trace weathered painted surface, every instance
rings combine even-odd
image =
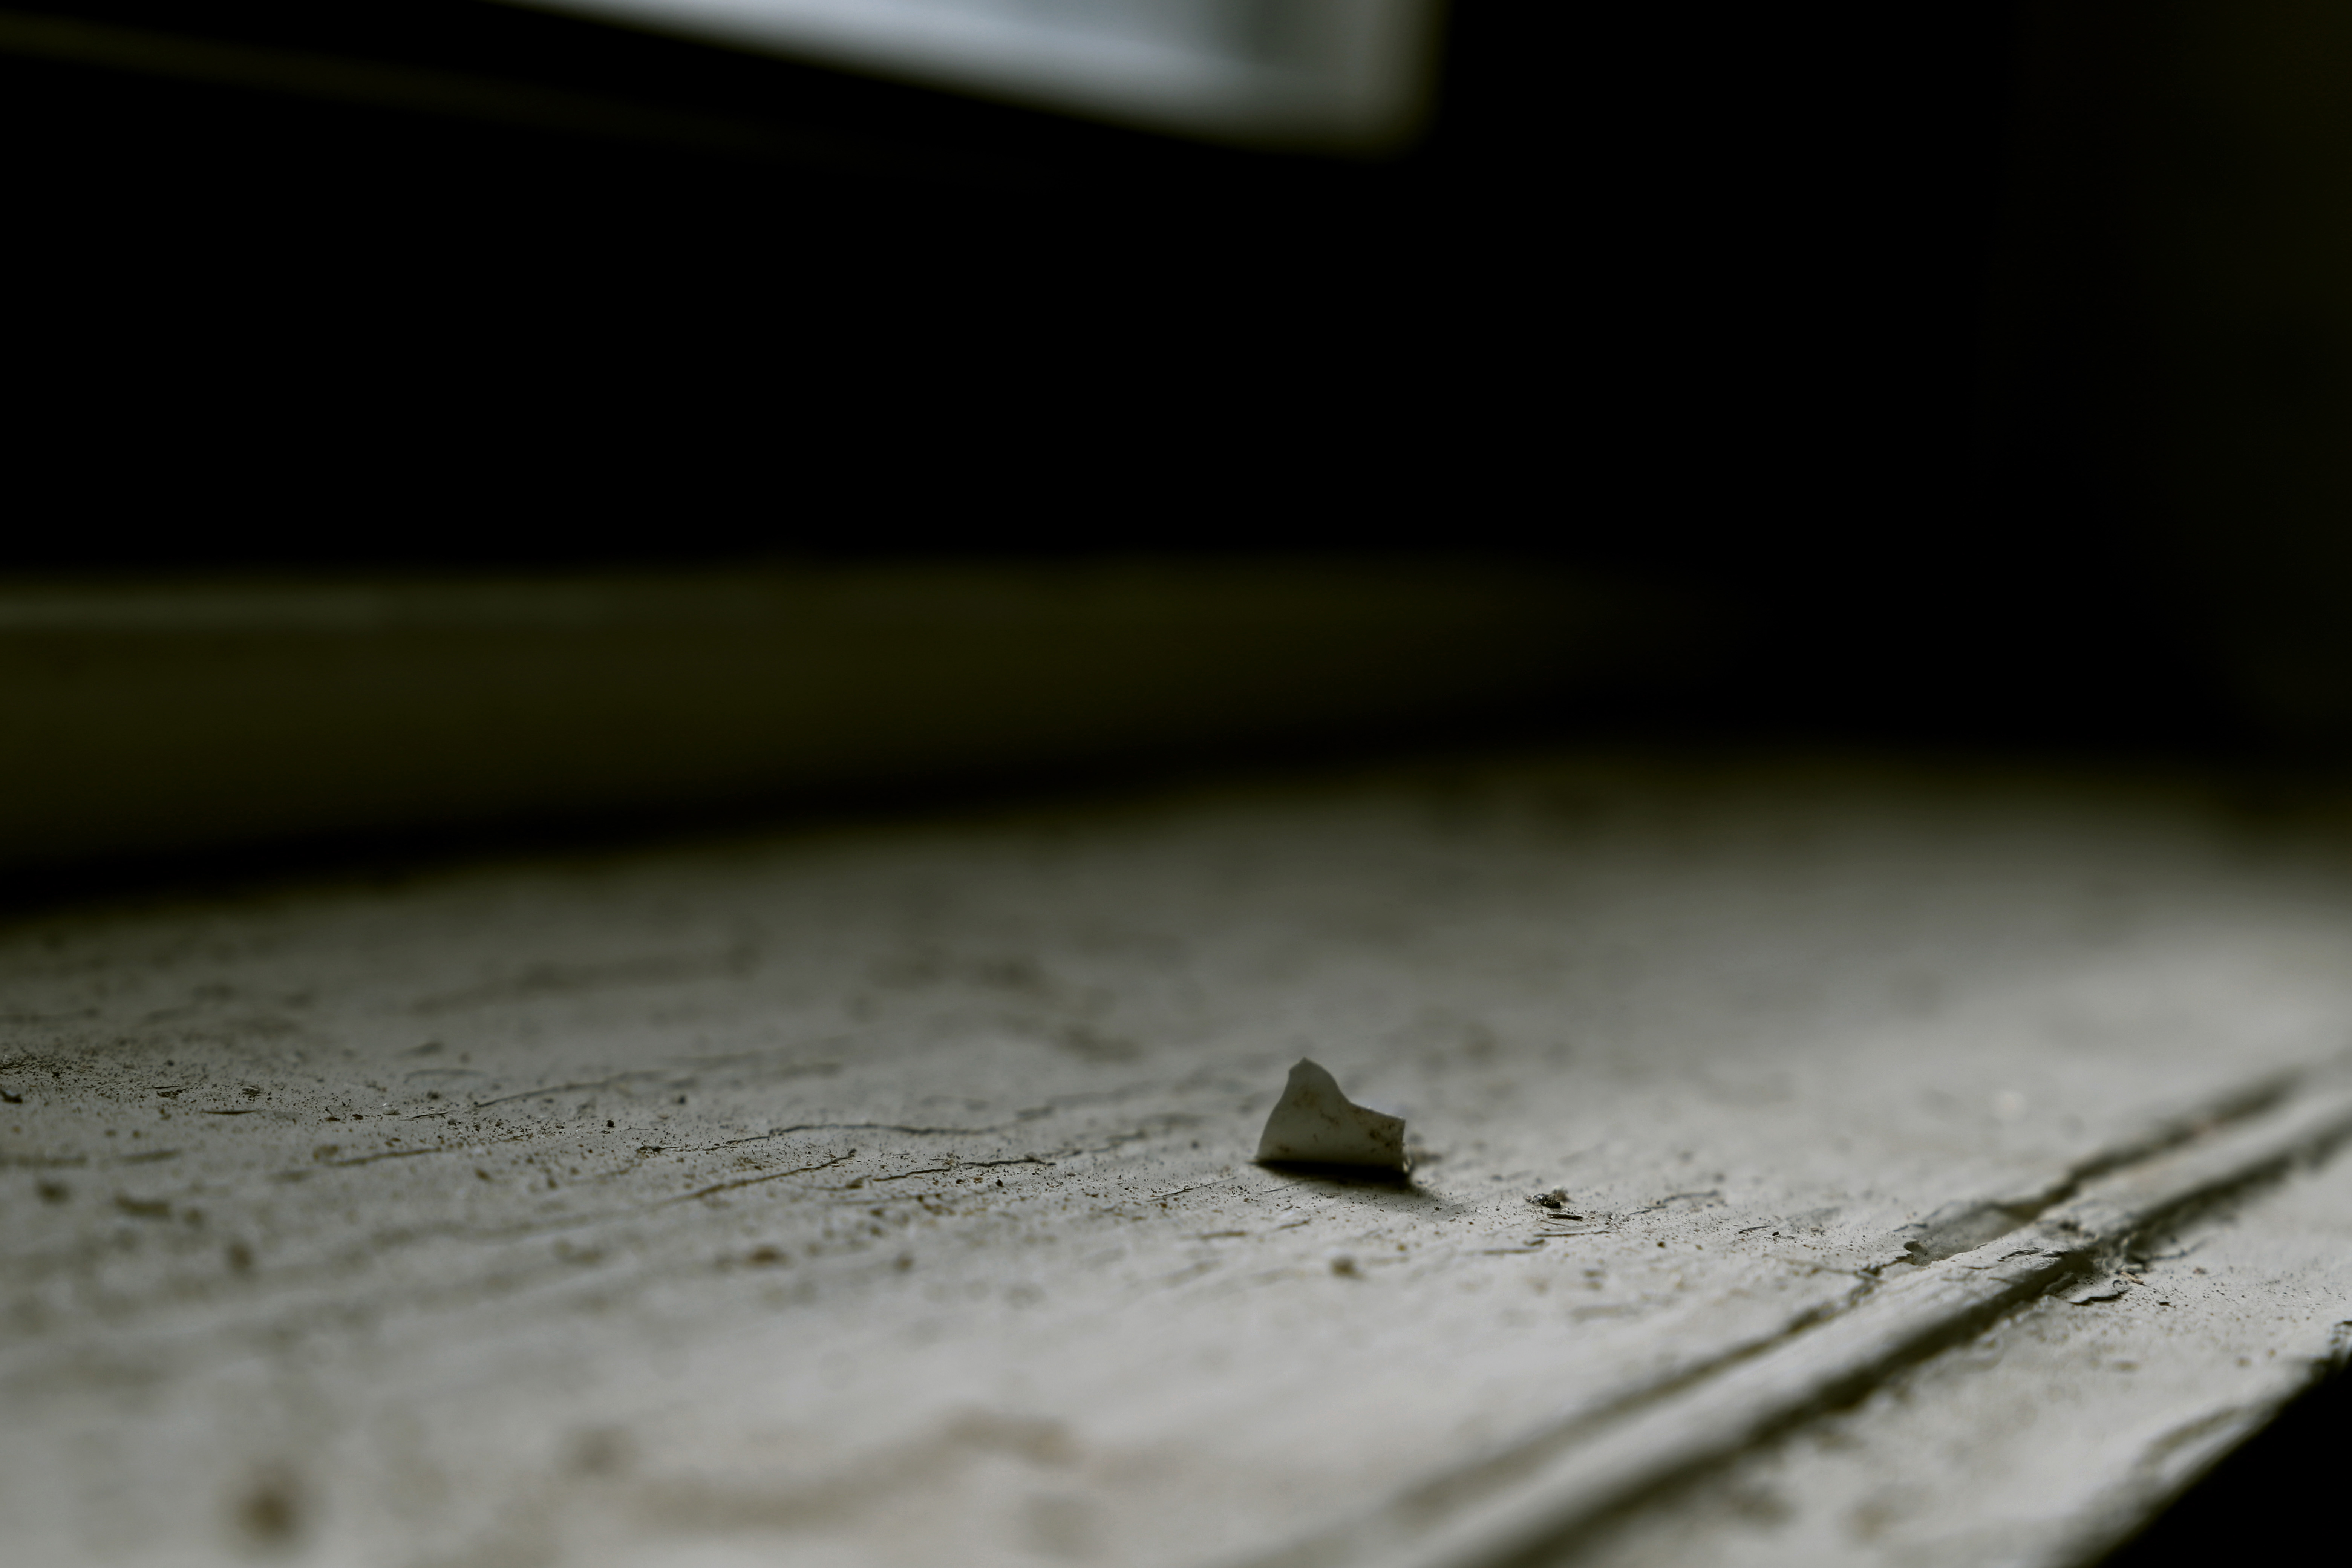
[[[1814,1365],[2037,1226],[2291,1132],[2317,1156],[2352,1000],[2352,880],[2316,842],[2250,830],[2189,795],[1834,769],[1762,771],[1575,761],[527,864],[47,917],[3,938],[0,1510],[39,1561],[169,1563],[272,1552],[351,1563],[1219,1562],[1349,1555],[1371,1521],[1387,1555],[1475,1558],[1502,1540],[1480,1521],[1553,1519],[1628,1420],[1671,1427],[1677,1401],[1732,1398],[1738,1368]],[[1409,1188],[1286,1176],[1247,1160],[1289,1065],[1306,1054],[1409,1121],[1417,1170]],[[2252,1317],[2175,1337],[2264,1363],[2322,1352],[2341,1283],[2279,1255],[2226,1277]],[[1965,1338],[1901,1385],[1939,1390],[1999,1470],[1999,1409],[2036,1396]],[[2127,1321],[2138,1298],[2076,1306],[2028,1292],[1976,1331],[2041,1344],[2026,1324]],[[2221,1375],[2126,1416],[2139,1421],[2260,1394]],[[1785,1518],[1809,1520],[1806,1471],[1786,1445],[1704,1462],[1785,1465]],[[2113,1493],[2036,1512],[2032,1539],[2054,1551]],[[1620,1510],[1567,1547],[1646,1552]],[[2045,1270],[2084,1294],[2090,1255]],[[2140,1380],[2066,1384],[2086,1405]],[[1809,1536],[1749,1528],[1743,1552]]]
[[[2081,1288],[2036,1300],[1959,1346],[1879,1385],[1854,1407],[1799,1429],[1594,1538],[1583,1560],[1599,1568],[1677,1563],[2062,1565],[2093,1561],[2352,1348],[2352,1160],[2340,1159],[2158,1233]]]

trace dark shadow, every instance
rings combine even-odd
[[[1256,1165],[1269,1173],[1312,1184],[1326,1195],[1363,1198],[1406,1197],[1445,1207],[1445,1200],[1418,1185],[1409,1173],[1382,1171],[1377,1168],[1307,1162],[1255,1161]]]
[[[2298,1397],[2273,1422],[2225,1458],[2145,1529],[2103,1560],[2102,1568],[2186,1568],[2247,1556],[2284,1558],[2311,1542],[2324,1542],[2334,1529],[2332,1504],[2352,1430],[2352,1379],[2335,1374]]]

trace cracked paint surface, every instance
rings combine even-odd
[[[1834,1313],[1885,1276],[2045,1205],[2110,1151],[2141,1149],[2336,1051],[2352,992],[2352,900],[2306,857],[2273,856],[2194,799],[2015,780],[1960,787],[1852,767],[1752,772],[1590,758],[475,868],[43,915],[0,934],[0,1177],[11,1199],[0,1248],[0,1506],[48,1561],[201,1562],[277,1550],[363,1563],[793,1560],[824,1563],[1236,1560],[1384,1505],[1442,1473]],[[1409,1185],[1288,1176],[1249,1163],[1276,1089],[1302,1052],[1409,1116],[1423,1150]]]

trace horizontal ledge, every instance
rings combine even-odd
[[[809,566],[551,577],[0,584],[0,708],[10,715],[12,766],[0,780],[0,864],[198,850],[272,840],[700,808],[852,787],[1374,735],[1652,677],[1689,658],[1709,632],[1700,607],[1648,590],[1563,572],[1458,561],[1194,561]]]

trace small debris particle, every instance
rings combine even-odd
[[[614,1130],[615,1124],[613,1120],[608,1119],[604,1123],[606,1130]]]
[[[1335,1276],[1352,1279],[1361,1277],[1357,1263],[1351,1256],[1342,1254],[1330,1258],[1329,1270]]]
[[[489,1173],[477,1166],[474,1173],[478,1179],[487,1182],[492,1179]]]
[[[254,1267],[254,1256],[249,1247],[242,1241],[232,1241],[226,1248],[226,1258],[228,1266],[232,1271],[240,1275],[250,1273]]]
[[[62,1204],[69,1200],[71,1194],[71,1188],[64,1183],[45,1180],[37,1183],[36,1190],[40,1200],[50,1205]]]
[[[897,1270],[902,1272],[910,1270],[915,1263],[912,1255],[901,1254],[894,1259],[893,1267]]]
[[[634,1460],[634,1446],[625,1432],[618,1428],[605,1427],[581,1432],[572,1441],[568,1458],[569,1468],[577,1474],[588,1476],[611,1476],[626,1469]]]
[[[333,1143],[323,1143],[314,1146],[310,1155],[314,1162],[323,1162],[332,1159],[341,1153],[341,1145]]]
[[[239,1533],[256,1547],[273,1550],[290,1547],[299,1537],[303,1521],[299,1491],[289,1475],[272,1473],[257,1478],[235,1501],[232,1517]]]
[[[133,1217],[144,1219],[169,1219],[171,1211],[170,1203],[163,1200],[141,1200],[119,1194],[115,1199],[116,1205],[121,1212]]]
[[[789,1261],[789,1255],[772,1245],[762,1245],[752,1249],[746,1257],[745,1260],[749,1265],[763,1267],[782,1265]]]

